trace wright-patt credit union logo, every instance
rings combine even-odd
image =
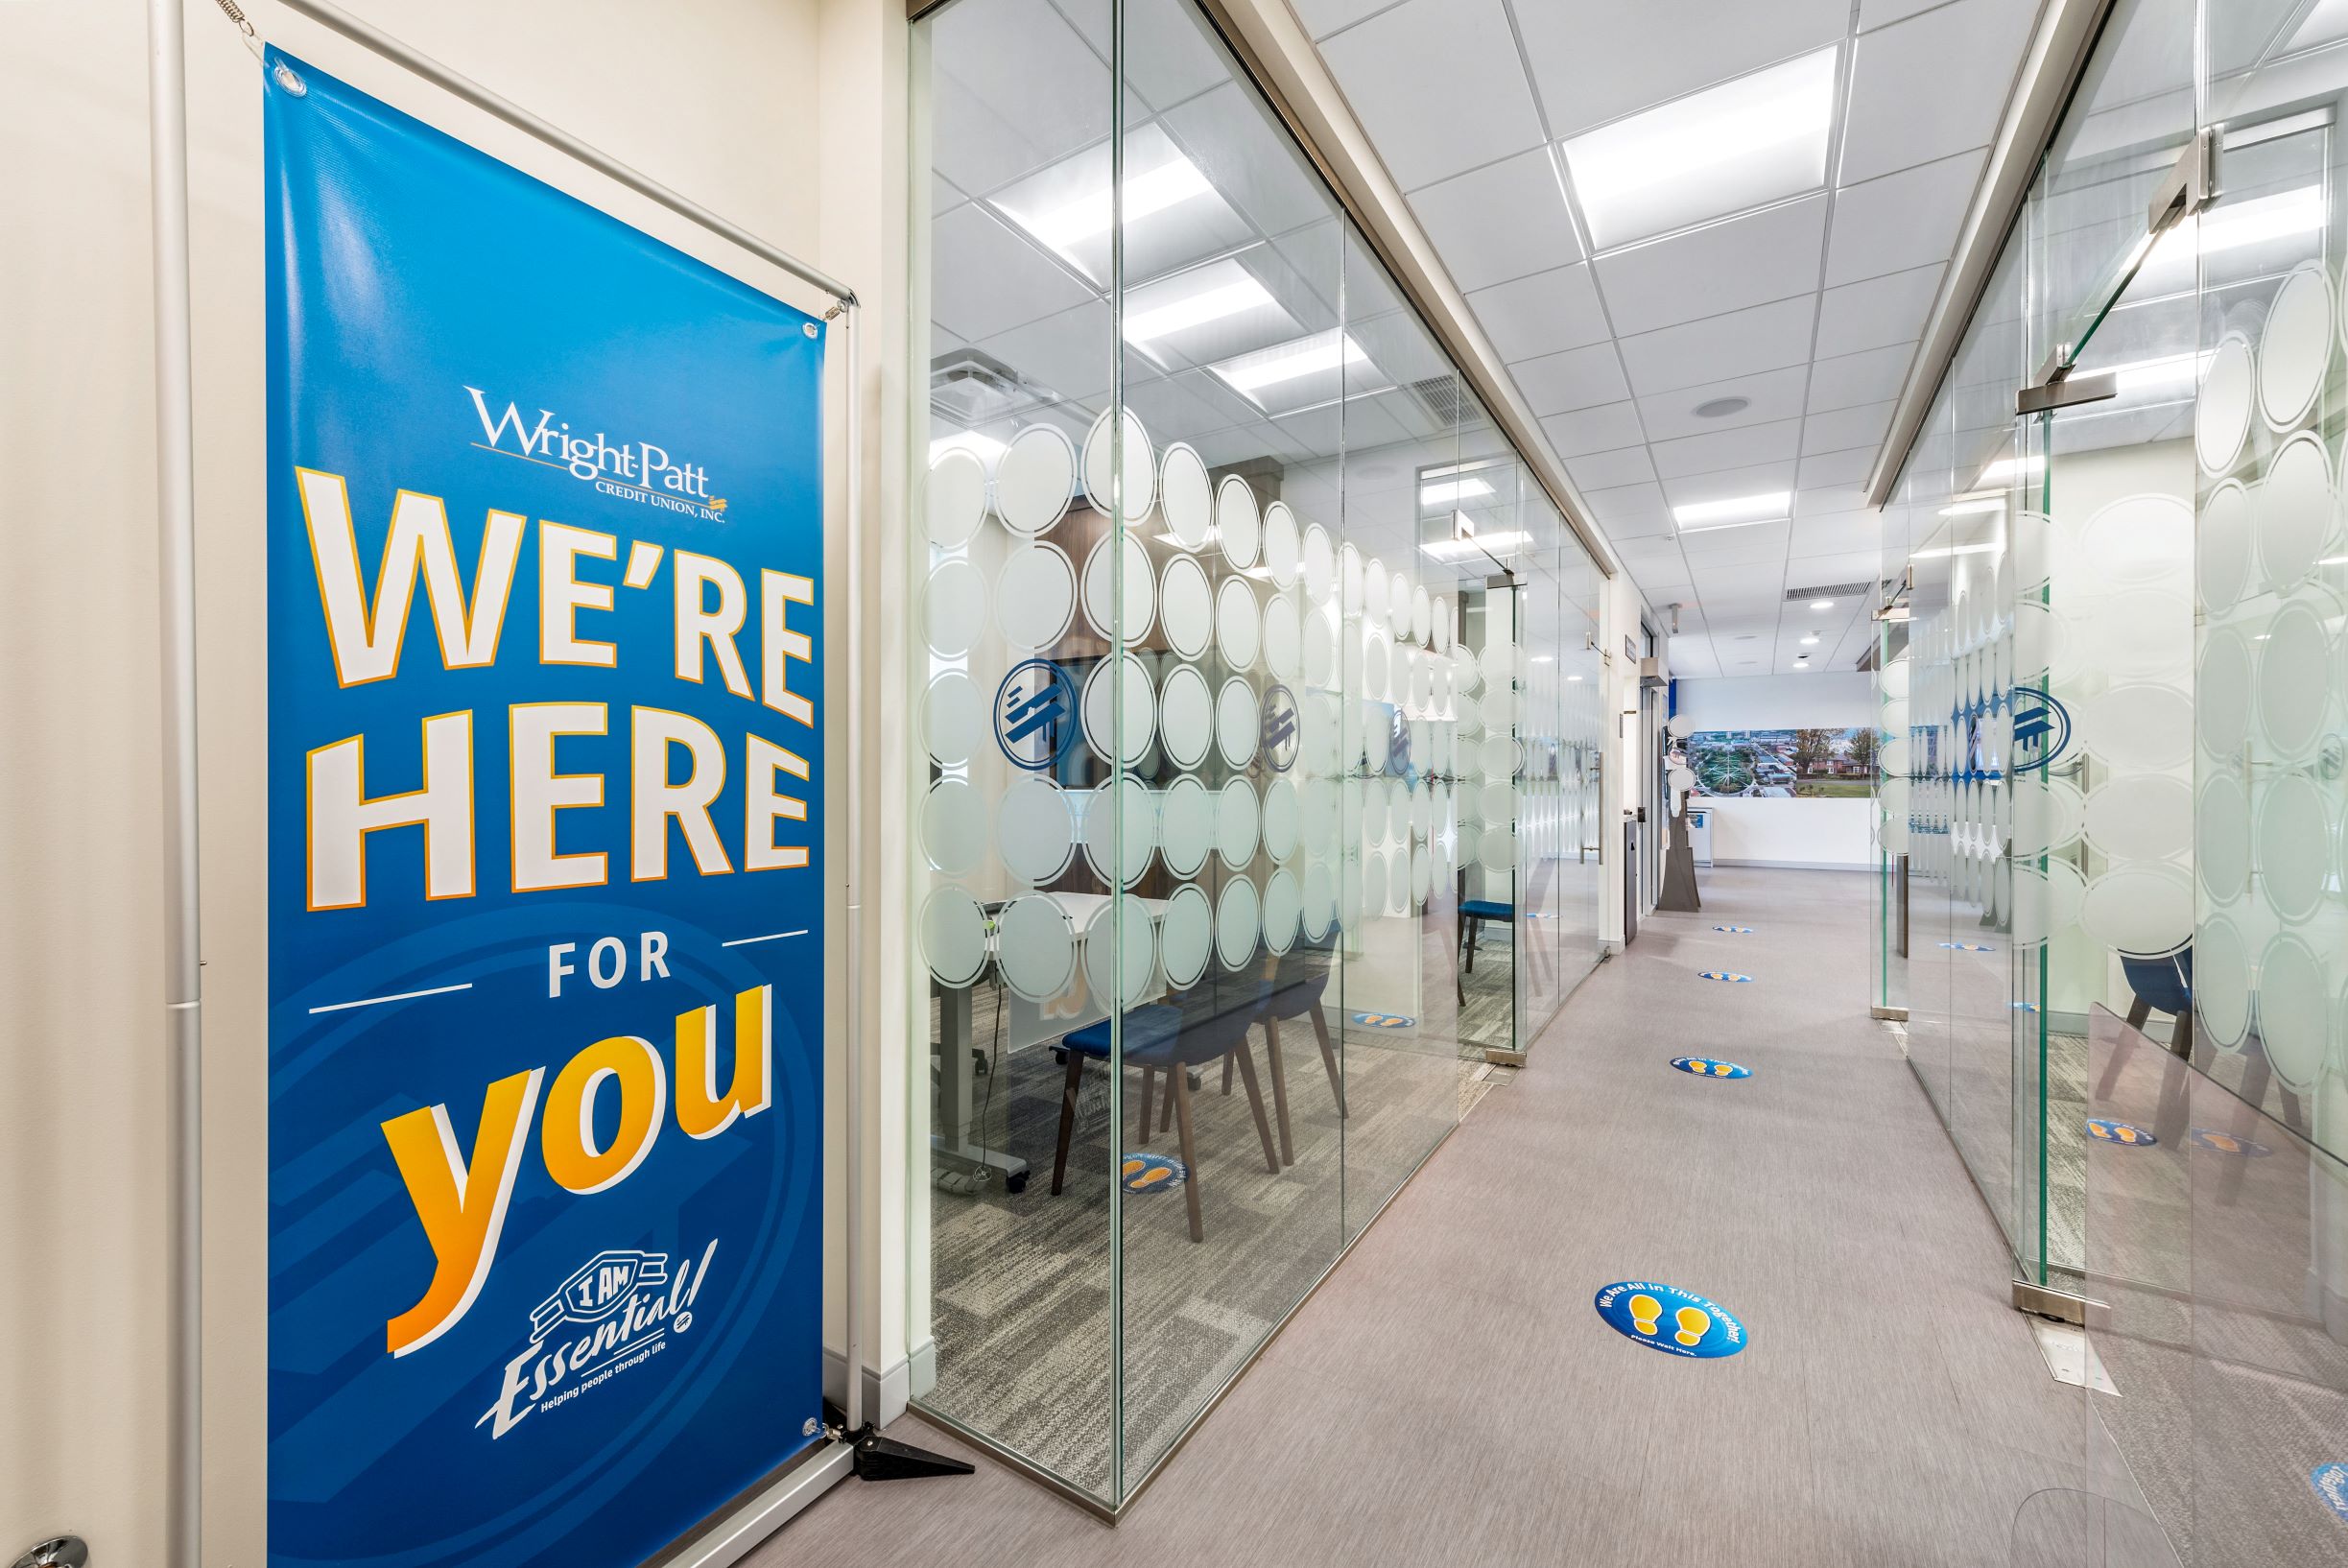
[[[719,1245],[714,1238],[697,1260],[687,1256],[674,1271],[670,1254],[633,1249],[605,1249],[579,1267],[529,1313],[529,1343],[506,1364],[497,1401],[477,1419],[474,1426],[489,1425],[494,1441],[534,1413],[554,1410],[652,1359],[676,1336],[689,1333],[695,1325],[694,1308]]]
[[[1040,772],[1052,769],[1076,736],[1077,693],[1071,677],[1053,659],[1032,658],[1013,667],[999,685],[994,703],[994,726],[999,748],[1008,760],[1027,771]]]
[[[668,445],[647,440],[623,440],[615,446],[602,429],[589,436],[575,434],[570,423],[551,409],[539,408],[534,420],[511,400],[497,412],[483,388],[464,387],[478,419],[483,439],[470,443],[478,449],[564,470],[605,494],[713,521],[723,521],[728,500],[710,495],[707,468],[674,453]]]

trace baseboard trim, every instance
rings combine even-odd
[[[1727,859],[1717,858],[1711,865],[1721,867],[1788,869],[1867,872],[1875,869],[1874,866],[1864,863]]]
[[[881,1371],[868,1366],[864,1368],[864,1408],[867,1418],[875,1427],[884,1427],[905,1414],[910,1404],[911,1365],[909,1357]],[[827,1346],[824,1351],[823,1384],[826,1398],[844,1408],[846,1384],[844,1356]],[[926,1342],[931,1351],[934,1382],[934,1343]]]

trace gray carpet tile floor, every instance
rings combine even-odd
[[[1444,1564],[2032,1565],[2165,1561],[2132,1526],[2142,1500],[2082,1390],[2054,1383],[2006,1293],[2006,1248],[1890,1033],[1867,1018],[1867,882],[1838,873],[1719,868],[1705,878],[1703,914],[1651,916],[1629,951],[1603,965],[1575,993],[1513,1082],[1460,1126],[1113,1531],[984,1457],[971,1479],[841,1486],[747,1559],[765,1568],[804,1561],[969,1565]],[[1617,1336],[1592,1311],[1593,1293],[1618,1279],[1659,1279],[1714,1298],[1743,1319],[1750,1345],[1735,1358],[1698,1363],[1658,1354]],[[1702,1081],[1668,1068],[1671,1056],[1723,1055],[1755,1069],[1742,1081]],[[970,1454],[937,1427],[910,1416],[890,1430],[908,1441]],[[1752,974],[1749,986],[1699,980],[1707,967]]]

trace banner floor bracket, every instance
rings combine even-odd
[[[844,1414],[827,1399],[823,1408],[827,1427],[851,1444],[854,1452],[852,1474],[863,1481],[884,1481],[975,1474],[974,1464],[886,1437],[868,1423],[851,1437],[844,1433]]]

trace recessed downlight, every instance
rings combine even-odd
[[[1750,398],[1731,395],[1710,399],[1696,406],[1693,412],[1696,416],[1709,419],[1724,417],[1743,412],[1750,407]]]
[[[1835,601],[1830,599],[1820,599],[1810,603],[1809,607],[1814,611],[1821,611],[1830,610],[1835,607]]]

